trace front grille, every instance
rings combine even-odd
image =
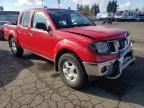
[[[108,45],[111,53],[115,53],[120,51],[124,49],[128,46],[129,42],[130,41],[126,38],[118,40],[108,41]]]

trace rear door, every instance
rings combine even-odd
[[[30,41],[29,31],[30,29],[30,23],[31,13],[29,12],[23,12],[20,19],[18,27],[18,36],[20,37],[18,37],[20,41],[20,45],[21,44],[23,48],[30,49],[30,43],[29,45]]]
[[[42,11],[38,11],[34,12],[34,14],[32,20],[31,29],[30,31],[31,37],[30,41],[31,39],[31,45],[33,49],[34,52],[39,54],[40,55],[45,57],[50,58],[50,56],[51,52],[50,52],[52,41],[53,43],[53,36],[49,33],[48,33],[47,29],[48,31],[48,27],[50,24],[50,22],[48,18],[44,12]],[[44,31],[43,26],[41,29],[40,25],[38,27],[38,23],[39,24],[43,24],[46,25],[46,29]]]

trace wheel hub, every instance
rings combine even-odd
[[[69,62],[65,62],[63,65],[63,71],[64,75],[68,81],[73,82],[75,82],[77,79],[77,75],[78,77],[77,72],[77,70],[75,65],[74,64]]]
[[[16,45],[14,41],[15,40],[11,40],[11,48],[15,53],[17,50]]]

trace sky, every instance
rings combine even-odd
[[[31,8],[37,8],[42,7],[42,2],[41,2],[42,0],[0,0],[0,5],[3,5],[5,10],[8,11],[18,11]],[[93,5],[91,4],[96,3],[100,5],[100,8],[101,12],[107,11],[106,10],[107,5],[109,1],[110,0],[61,0],[61,2],[60,7],[63,8],[68,8],[70,5],[71,9],[76,9],[76,6],[78,3],[86,5],[85,4]],[[140,9],[144,8],[144,0],[117,0],[119,5],[119,10],[126,10],[140,8]],[[44,5],[45,5],[50,8],[56,8],[58,7],[57,2],[57,0],[43,0],[44,1]]]

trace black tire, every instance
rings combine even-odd
[[[81,89],[84,85],[84,83],[85,85],[88,79],[87,75],[86,74],[85,69],[84,69],[82,64],[76,55],[72,53],[65,53],[67,54],[63,54],[60,58],[58,62],[58,66],[62,80],[70,87],[76,89]],[[76,69],[77,78],[76,79],[74,82],[69,81],[65,76],[63,71],[63,67],[65,62],[68,62],[74,65]]]
[[[4,40],[4,38],[0,36],[0,40]]]
[[[9,45],[12,52],[14,56],[18,57],[22,57],[23,55],[24,50],[22,48],[18,47],[17,43],[16,43],[14,38],[13,37],[9,39]],[[15,50],[14,48],[13,44],[15,44]]]
[[[0,40],[6,40],[4,39],[4,35],[1,31],[0,33]]]

